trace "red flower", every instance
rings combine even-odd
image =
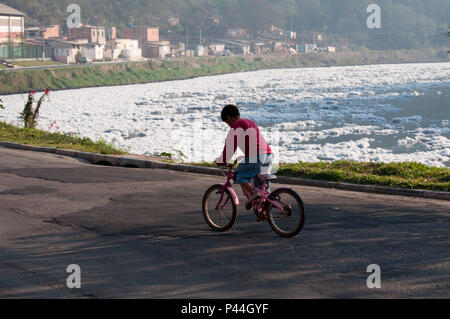
[[[37,93],[33,90],[31,90],[29,94],[31,95],[35,95]]]
[[[51,91],[47,88],[45,91],[45,93],[47,96],[50,92]]]

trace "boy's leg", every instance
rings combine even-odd
[[[241,186],[243,193],[247,196],[248,193],[250,196],[251,197],[256,195],[257,193],[255,189],[254,188],[251,183],[242,183]]]

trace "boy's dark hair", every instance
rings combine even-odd
[[[240,116],[240,112],[237,106],[235,105],[229,104],[224,107],[221,114],[221,118],[224,123],[227,119],[227,117],[235,118]]]

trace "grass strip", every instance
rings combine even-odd
[[[66,134],[58,133],[52,133],[37,129],[20,128],[0,121],[0,140],[2,141],[22,144],[41,147],[49,147],[101,154],[116,155],[120,155],[127,154],[127,152],[116,148],[112,145],[102,140],[94,142],[90,138],[70,136]]]

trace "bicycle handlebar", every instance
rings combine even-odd
[[[232,168],[237,164],[238,160],[235,160],[233,164],[225,164],[225,167]]]
[[[237,159],[233,162],[235,163],[229,163],[217,164],[216,162],[216,165],[221,166],[223,166],[231,169],[232,168],[238,163],[239,159]]]
[[[232,169],[237,163],[243,159],[245,158],[243,157],[238,157],[234,162],[233,164],[228,163],[220,164],[215,163],[217,164],[215,165],[222,166]]]

